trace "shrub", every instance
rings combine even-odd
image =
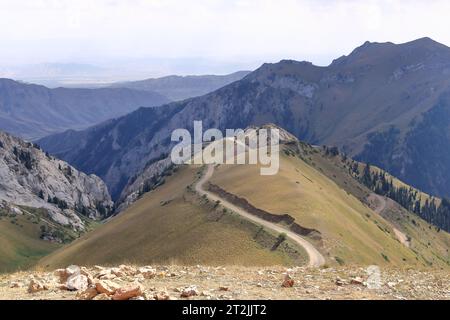
[[[335,256],[335,259],[338,264],[342,266],[343,265],[345,264],[345,261],[341,258],[337,256]]]

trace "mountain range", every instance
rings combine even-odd
[[[119,87],[156,92],[164,96],[173,101],[183,100],[189,98],[203,95],[216,90],[233,82],[240,80],[245,76],[251,72],[249,71],[239,71],[231,74],[223,75],[178,76],[174,75],[159,78],[155,78],[137,81],[123,82],[113,84],[112,87]]]
[[[135,110],[141,106],[151,107],[169,102],[169,100],[157,93],[140,91],[123,88],[77,89],[58,88],[54,89],[49,89],[43,86],[23,83],[7,79],[0,79],[0,128],[5,131],[28,140],[35,140],[44,136],[69,129],[83,129],[111,118],[118,117]]]
[[[131,82],[116,83],[112,85],[106,85],[96,86],[91,84],[86,87],[74,88],[64,88],[60,87],[52,89],[39,85],[29,84],[7,79],[0,79],[0,129],[29,140],[35,140],[48,135],[69,130],[80,130],[117,117],[124,115],[141,107],[151,107],[164,104],[171,101],[180,100],[205,94],[244,77],[249,72],[241,71],[228,75],[218,76],[214,75],[200,76],[175,76]],[[80,65],[56,66],[51,65],[49,70],[62,69],[66,72],[72,69],[82,73],[88,66]]]
[[[286,60],[273,64],[265,64],[242,79],[203,96],[171,104],[154,109],[142,108],[126,116],[80,132],[68,132],[42,139],[39,143],[47,150],[63,158],[82,170],[97,174],[105,180],[113,196],[117,199],[126,185],[136,176],[170,149],[170,133],[177,128],[192,129],[193,120],[203,120],[204,128],[240,128],[272,122],[290,131],[297,137],[311,143],[336,146],[348,155],[383,168],[410,184],[432,194],[443,196],[450,195],[450,151],[449,123],[450,48],[427,38],[402,44],[367,42],[349,55],[337,59],[327,67],[319,67],[307,62]]]

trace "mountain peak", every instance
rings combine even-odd
[[[449,48],[446,46],[428,37],[424,37],[415,40],[399,44],[396,44],[392,42],[372,42],[368,41],[356,48],[347,56],[343,56],[333,61],[331,66],[346,65],[357,63],[372,64],[376,61],[384,63],[387,59],[391,59],[396,56],[407,54],[408,55],[412,54],[415,58],[415,60],[424,60],[430,57],[430,53],[432,53],[434,57],[436,53],[445,55],[450,54]]]
[[[398,46],[403,46],[412,48],[417,49],[417,48],[421,48],[429,50],[442,50],[442,49],[446,50],[446,51],[450,49],[449,47],[428,37],[423,37],[412,41],[401,44]]]
[[[437,45],[442,46],[442,44],[436,41],[429,37],[423,37],[406,43],[413,44],[415,43],[418,44]]]

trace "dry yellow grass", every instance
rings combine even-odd
[[[9,217],[1,216],[0,223],[0,272],[11,271],[28,267],[34,263],[43,256],[44,256],[61,246],[60,245],[39,239],[40,234],[39,225],[34,224],[21,215],[17,215],[14,219]],[[14,224],[10,221],[16,221]]]
[[[222,265],[291,265],[306,262],[295,260],[281,250],[269,250],[276,238],[257,236],[259,228],[233,215],[216,216],[205,205],[201,205],[194,199],[188,199],[186,188],[195,180],[198,168],[184,167],[167,180],[165,184],[153,192],[147,194],[124,212],[85,236],[40,261],[40,265],[50,269],[71,264],[89,265],[98,264],[112,264],[125,262],[143,264],[168,263]],[[169,201],[164,206],[160,203],[164,201]]]
[[[260,176],[258,166],[250,166],[238,165],[230,166],[222,165],[216,170],[217,174],[213,177],[212,182],[230,192],[245,198],[255,206],[273,213],[283,214],[288,213],[296,218],[297,222],[305,227],[317,229],[323,234],[324,244],[322,250],[332,258],[337,257],[339,261],[349,264],[364,264],[425,266],[429,264],[417,253],[401,244],[396,238],[393,232],[391,223],[367,207],[356,197],[343,189],[319,170],[296,157],[283,154],[280,159],[280,172],[274,176]],[[449,238],[448,234],[442,232],[442,237],[437,245],[433,245],[430,237],[430,247],[445,247],[446,242]],[[440,266],[448,266],[448,254],[441,259],[434,259],[435,265]],[[407,235],[420,237],[418,230]],[[442,255],[442,251],[436,250]]]
[[[272,176],[260,176],[259,166],[233,165],[221,165],[217,167],[211,181],[229,192],[245,198],[254,206],[275,214],[291,214],[301,226],[320,230],[324,244],[319,248],[327,259],[329,264],[381,265],[425,267],[448,267],[450,258],[448,252],[450,237],[448,233],[440,232],[416,216],[397,206],[382,215],[376,213],[363,203],[369,191],[349,175],[345,168],[309,147],[308,162],[297,156],[281,153],[279,174]],[[50,269],[74,263],[82,265],[103,264],[115,264],[125,262],[141,264],[162,264],[167,263],[221,265],[288,265],[305,263],[304,258],[296,258],[282,250],[270,251],[275,235],[260,237],[258,227],[234,214],[219,214],[185,189],[197,178],[198,168],[190,166],[182,168],[163,185],[145,196],[117,217],[71,244],[42,259],[40,265]],[[407,247],[399,242],[392,228],[398,228],[411,238],[411,248]]]

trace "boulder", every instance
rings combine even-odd
[[[139,284],[135,285],[132,285],[118,289],[112,297],[113,300],[128,300],[132,298],[137,297],[142,295],[142,290]]]
[[[100,280],[95,283],[95,287],[98,293],[102,294],[113,295],[117,292],[116,291],[120,288],[120,285],[108,280]]]
[[[79,274],[74,274],[67,279],[66,286],[68,290],[72,291],[85,290],[88,288],[89,284],[88,279],[85,275]]]
[[[39,281],[34,279],[32,279],[29,284],[28,288],[28,292],[31,293],[35,293],[41,291],[48,290],[48,288],[46,285]]]
[[[184,298],[187,298],[193,296],[197,296],[199,293],[196,286],[190,286],[183,289],[182,290],[180,296]]]
[[[286,274],[282,284],[282,287],[286,288],[290,288],[294,286],[294,281],[290,275],[288,274]]]
[[[54,271],[55,276],[59,277],[59,282],[63,284],[66,283],[69,277],[76,274],[80,274],[81,270],[78,266],[74,265],[71,265],[64,269],[58,269]]]

